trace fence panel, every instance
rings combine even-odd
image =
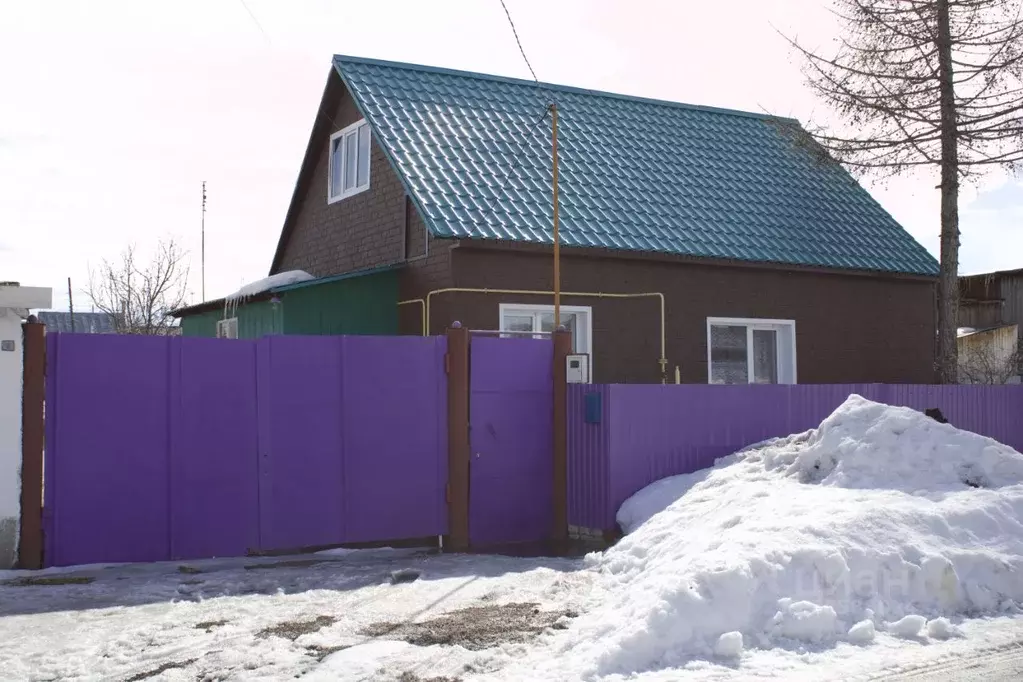
[[[282,551],[344,543],[344,494],[342,380],[342,337],[269,336],[259,340],[259,421],[261,426],[259,448],[260,547],[262,551]]]
[[[169,484],[168,471],[170,375],[168,338],[53,334],[47,336],[47,435],[44,459],[44,526],[47,565],[169,560]]]
[[[447,509],[445,498],[447,479],[447,440],[446,377],[444,371],[445,337],[348,337],[344,341],[344,363],[342,372],[344,389],[343,418],[346,542],[378,541],[444,535],[447,531]]]
[[[610,420],[609,385],[570,384],[567,393],[567,413],[568,519],[569,525],[593,529],[604,529],[613,527],[613,518],[609,521],[606,517],[610,494],[609,455]]]
[[[173,559],[200,558],[218,556],[239,556],[259,547],[257,429],[256,345],[254,341],[224,342],[216,338],[172,339],[170,346],[171,383],[170,387],[170,554]]]
[[[287,551],[329,545],[434,536],[447,533],[445,489],[447,469],[445,339],[410,337],[267,337],[260,341],[50,334],[48,340],[44,523],[46,565],[144,561],[243,555],[251,551]]]
[[[1023,386],[901,386],[875,385],[717,386],[701,385],[614,385],[571,387],[569,405],[569,495],[570,523],[601,528],[613,528],[616,511],[625,499],[652,482],[668,476],[693,472],[713,465],[714,460],[762,440],[801,432],[815,427],[853,393],[886,403],[922,410],[937,406],[955,426],[997,439],[1019,450],[1023,445]],[[601,424],[586,423],[586,396],[596,394],[606,403]]]

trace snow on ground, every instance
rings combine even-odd
[[[854,395],[814,431],[763,444],[719,461],[713,469],[658,482],[624,503],[618,519],[629,534],[615,547],[587,562],[599,576],[582,615],[558,641],[560,670],[551,673],[552,680],[635,674],[687,665],[694,659],[737,658],[741,649],[806,649],[872,641],[871,628],[895,637],[915,639],[946,634],[945,622],[932,619],[1018,613],[1023,593],[1023,456],[995,441],[939,423],[914,410],[879,405]]]
[[[142,565],[105,566],[37,572],[0,571],[0,680],[101,680],[156,679],[281,680],[304,674],[308,679],[397,680],[406,672],[429,677],[464,674],[467,667],[485,670],[495,655],[522,650],[523,644],[513,643],[478,652],[458,646],[416,646],[365,632],[376,624],[422,620],[469,606],[532,602],[564,608],[576,601],[576,585],[584,579],[575,560],[428,555],[394,550],[390,552],[364,551],[269,559],[233,559]],[[408,567],[422,572],[416,583],[390,584],[391,572]],[[55,584],[23,584],[25,579]],[[470,634],[476,623],[463,624]]]
[[[227,302],[237,302],[252,296],[268,291],[272,289],[315,279],[313,275],[301,270],[293,270],[275,274],[247,284],[225,298]]]
[[[436,555],[404,550],[336,551],[298,558],[217,560],[176,564],[81,567],[36,573],[0,572],[0,680],[262,680],[285,679],[422,682],[437,680],[724,680],[770,676],[782,679],[875,679],[891,675],[925,679],[958,679],[965,668],[993,661],[999,666],[969,679],[1013,679],[1023,668],[1023,456],[998,443],[933,421],[922,414],[853,397],[814,431],[756,446],[719,461],[712,469],[655,483],[623,504],[618,517],[628,534],[613,549],[578,560]],[[418,581],[392,584],[393,574],[419,571]]]

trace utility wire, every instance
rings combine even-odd
[[[271,44],[270,38],[262,26],[257,18],[251,10],[245,0],[239,0],[243,7],[249,15],[261,33],[268,44]]]
[[[522,137],[524,141],[519,143],[519,150],[508,170],[499,181],[500,190],[483,211],[479,219],[473,222],[485,225],[497,206],[500,200],[504,198],[509,187],[507,182],[517,171],[528,154],[528,141],[534,130],[544,122],[550,112],[550,106],[547,106]]]
[[[539,85],[539,81],[534,70],[529,61],[518,34],[516,27],[505,2],[505,0],[500,0],[501,5],[504,10],[520,52],[524,61],[533,77],[534,81]]]

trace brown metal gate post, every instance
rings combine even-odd
[[[469,332],[456,322],[446,331],[447,351],[445,358],[448,386],[448,473],[447,496],[449,524],[448,548],[453,551],[466,551],[469,546],[469,476],[470,454],[469,421]]]
[[[22,448],[20,529],[18,551],[18,566],[23,569],[41,569],[43,562],[43,532],[42,528],[43,482],[45,347],[44,324],[30,322],[23,325],[23,386],[22,409]]]
[[[554,363],[553,368],[553,523],[551,540],[555,551],[564,551],[568,544],[567,418],[567,358],[572,350],[572,337],[570,332],[561,328],[553,334]]]

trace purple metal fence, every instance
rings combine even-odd
[[[693,472],[711,466],[715,460],[756,442],[814,428],[853,393],[875,400],[920,410],[937,406],[955,426],[994,438],[1019,450],[1023,448],[1023,386],[796,385],[792,386],[627,385],[596,386],[574,385],[569,387],[568,442],[569,474],[569,524],[606,530],[614,527],[616,510],[627,498],[653,481],[667,476]]]
[[[469,524],[470,541],[478,546],[539,541],[549,536],[553,520],[553,350],[551,340],[474,336],[470,346],[470,418],[471,426]]]
[[[445,488],[447,478],[446,381],[443,367],[446,339],[429,337],[268,337],[259,341],[51,334],[47,337],[48,352],[44,522],[47,565],[236,556],[249,552],[438,535],[447,532]]]

